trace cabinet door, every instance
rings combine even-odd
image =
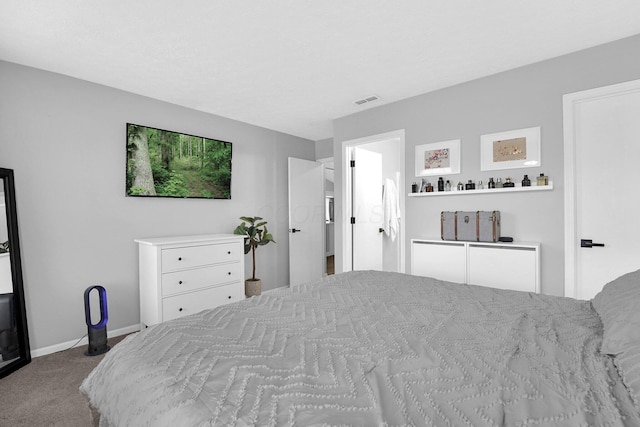
[[[459,283],[465,283],[466,279],[466,249],[464,243],[434,242],[412,241],[411,258],[411,271],[413,275],[432,277],[441,280]]]
[[[535,248],[531,248],[500,246],[486,246],[471,244],[469,248],[469,284],[478,285],[502,289],[507,289],[530,292],[537,292],[537,278],[538,274],[537,255]]]

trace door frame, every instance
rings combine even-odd
[[[564,157],[564,228],[565,232],[564,247],[565,258],[564,267],[565,272],[564,287],[564,296],[573,298],[577,297],[577,275],[578,241],[577,218],[578,214],[576,197],[578,181],[576,175],[576,131],[575,108],[579,103],[640,91],[640,79],[627,82],[606,86],[563,95]]]
[[[400,202],[400,209],[402,217],[401,221],[400,232],[398,236],[398,247],[400,258],[399,269],[403,274],[406,270],[405,237],[405,219],[406,215],[405,206],[405,196],[404,198],[406,160],[405,155],[405,129],[393,131],[350,140],[342,141],[342,196],[341,200],[342,212],[342,251],[343,271],[352,271],[353,268],[351,256],[352,248],[352,241],[350,229],[352,191],[352,180],[350,170],[350,151],[352,147],[378,142],[397,140],[399,142],[401,150],[400,184],[398,189]]]

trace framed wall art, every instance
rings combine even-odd
[[[484,171],[508,169],[534,167],[541,166],[540,143],[540,127],[529,128],[491,134],[481,135],[481,170]]]
[[[416,176],[447,175],[460,173],[460,139],[452,140],[420,145],[415,147],[415,158]]]

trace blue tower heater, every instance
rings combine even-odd
[[[94,285],[86,289],[84,293],[85,312],[86,322],[88,330],[88,349],[84,354],[87,356],[95,356],[105,353],[110,350],[110,348],[107,343],[107,332],[106,325],[108,320],[107,303],[106,291],[104,287],[99,285]],[[90,294],[94,289],[98,292],[100,312],[100,319],[98,323],[92,325],[90,302]]]

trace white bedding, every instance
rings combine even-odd
[[[155,326],[125,339],[111,350],[80,387],[101,415],[101,426],[294,425],[394,425],[478,426],[561,425],[640,426],[640,419],[610,357],[600,354],[602,323],[588,301],[446,283],[428,278],[381,272],[354,272],[331,276],[318,283],[273,291],[261,296]]]

